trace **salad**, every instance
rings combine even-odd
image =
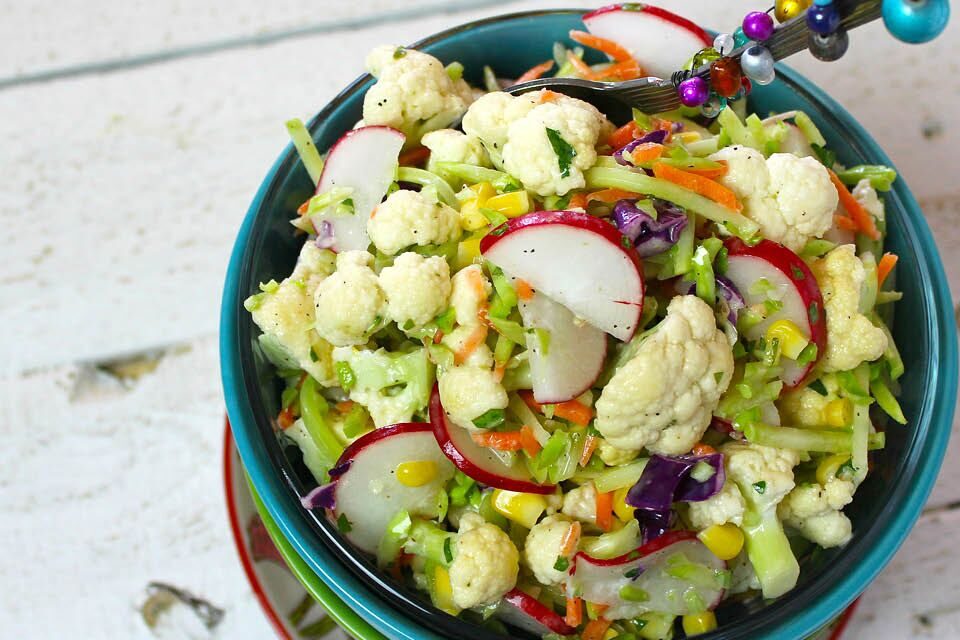
[[[746,115],[742,99],[708,120],[693,109],[613,121],[588,103],[546,90],[512,96],[487,68],[483,90],[466,84],[463,67],[412,49],[385,45],[369,53],[367,67],[376,80],[364,99],[363,120],[321,157],[302,122],[287,125],[317,192],[290,215],[303,244],[292,274],[266,284],[244,304],[261,331],[258,344],[283,381],[277,436],[296,445],[318,486],[303,498],[304,508],[323,512],[347,539],[397,580],[424,592],[438,609],[511,633],[504,624],[544,637],[669,638],[678,625],[690,636],[717,628],[714,610],[723,600],[753,594],[776,599],[796,586],[803,553],[848,544],[854,532],[844,510],[870,472],[869,451],[883,448],[885,422],[907,422],[895,398],[904,368],[888,327],[899,293],[892,289],[895,255],[884,253],[885,217],[882,196],[897,175],[887,166],[839,166],[813,121],[800,111]],[[555,46],[555,59],[524,73],[524,79],[548,73],[607,79],[644,75],[643,58],[596,34],[572,32],[571,39],[610,54],[610,63],[587,65],[582,47]]]

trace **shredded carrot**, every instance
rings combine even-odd
[[[521,431],[504,432],[481,431],[473,431],[470,436],[476,444],[501,451],[518,451],[523,448],[522,439]]]
[[[488,329],[485,324],[477,324],[473,330],[458,347],[454,354],[454,360],[457,365],[463,364],[470,355],[486,340]]]
[[[688,172],[684,171],[660,162],[653,164],[653,170],[655,177],[666,180],[693,191],[733,211],[740,211],[743,207],[738,201],[733,191],[713,180]]]
[[[627,60],[629,61],[618,62],[608,65],[600,69],[593,71],[589,79],[598,80],[609,79],[625,81],[642,77],[643,71],[639,64],[634,60]]]
[[[619,44],[611,40],[600,37],[590,33],[577,30],[570,30],[569,37],[576,42],[585,46],[601,51],[617,62],[632,60],[632,55],[628,50]]]
[[[854,197],[832,169],[828,169],[832,181],[837,191],[840,202],[858,228],[859,232],[874,240],[880,239],[880,234],[875,225],[873,218]]]
[[[691,453],[696,456],[702,456],[717,453],[716,449],[710,445],[700,442],[692,448]]]
[[[604,636],[611,624],[611,621],[599,616],[598,618],[589,622],[581,635],[581,640],[603,640]]]
[[[858,231],[859,227],[850,217],[841,215],[836,215],[834,219],[835,224],[838,228],[854,232]]]
[[[560,555],[568,558],[573,555],[577,548],[582,531],[582,526],[579,521],[573,521],[561,540],[560,551]]]
[[[878,286],[881,286],[896,264],[898,260],[898,255],[889,252],[884,254],[878,263],[877,268],[878,282]]]
[[[610,531],[612,527],[613,511],[613,492],[598,492],[596,495],[596,525],[605,532]]]
[[[637,199],[642,196],[637,193],[615,188],[609,188],[590,193],[586,197],[587,202],[598,201],[610,204],[614,203],[622,199]]]
[[[277,418],[277,423],[282,429],[286,429],[293,425],[296,418],[293,412],[292,405],[281,410]]]
[[[477,298],[485,301],[487,296],[485,281],[481,272],[479,269],[469,269],[469,278],[471,287],[472,287]]]
[[[428,158],[430,154],[430,150],[428,148],[421,146],[417,146],[402,153],[399,157],[398,161],[400,166],[415,166],[423,164]]]
[[[607,142],[612,148],[617,149],[622,147],[638,136],[639,130],[637,123],[631,119],[628,123],[618,128],[608,137]]]
[[[585,467],[589,462],[599,443],[599,439],[592,435],[588,435],[584,442],[584,448],[579,461],[580,466]]]
[[[571,196],[567,207],[573,208],[577,208],[586,209],[587,202],[587,198],[585,194],[581,192],[579,192]]]
[[[593,411],[590,407],[575,399],[551,405],[554,407],[553,416],[562,418],[581,426],[587,426],[593,416]],[[538,412],[543,412],[543,406],[535,400],[531,391],[527,390],[523,390],[518,392],[520,396],[531,409]]]
[[[529,69],[518,77],[516,81],[517,84],[539,78],[552,68],[555,62],[551,59],[535,66]]]
[[[567,59],[577,72],[582,76],[586,78],[590,78],[594,72],[581,58],[575,55],[573,51],[567,50]]]
[[[566,598],[566,614],[564,619],[567,624],[572,627],[577,627],[582,623],[583,617],[582,601],[580,597]]]
[[[335,405],[338,412],[343,413],[348,413],[352,408],[355,402],[349,400],[339,402]]]
[[[537,402],[534,398],[531,390],[521,390],[517,392],[521,398],[533,411],[542,412],[542,405]]]
[[[728,167],[725,161],[722,160],[718,162],[724,166],[713,168],[700,168],[691,166],[683,167],[683,170],[703,177],[715,180],[717,178],[722,177],[728,173]]]
[[[506,363],[500,363],[495,365],[493,372],[494,380],[499,383],[502,381],[505,374]]]
[[[664,146],[660,144],[651,142],[647,142],[638,145],[630,151],[630,157],[634,164],[651,161],[660,158],[664,150]]]
[[[308,210],[309,206],[310,199],[308,199],[298,207],[297,211],[298,215],[302,216],[306,214]]]
[[[562,94],[549,90],[545,89],[540,92],[539,101],[543,103],[556,101]]]
[[[525,301],[530,299],[534,296],[534,291],[530,284],[526,281],[518,278],[515,282],[515,288],[518,298]]]
[[[539,442],[534,435],[532,428],[528,425],[523,425],[520,430],[520,435],[521,445],[524,451],[531,457],[535,456],[542,448]]]

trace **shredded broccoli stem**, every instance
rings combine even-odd
[[[854,418],[852,428],[852,434],[851,463],[854,468],[854,481],[857,485],[865,479],[868,471],[868,457],[870,434],[872,426],[869,416],[869,405],[856,403],[854,409]]]
[[[468,183],[474,183],[488,182],[499,192],[510,192],[519,190],[520,185],[517,180],[505,172],[465,163],[447,162],[436,162],[437,170]]]
[[[627,464],[614,467],[606,467],[598,471],[582,471],[576,475],[578,480],[592,480],[597,491],[603,493],[634,485],[639,479],[649,459],[645,458],[640,458]]]
[[[889,191],[892,187],[892,183],[897,179],[897,172],[891,167],[880,165],[858,165],[837,172],[837,175],[840,180],[849,186],[854,186],[861,180],[865,179],[869,180],[871,186],[878,191]]]
[[[607,559],[621,556],[637,548],[642,542],[639,521],[633,519],[619,530],[597,536],[586,536],[580,539],[580,548],[593,558]]]
[[[318,185],[323,170],[324,162],[317,149],[310,133],[300,119],[292,119],[286,122],[287,130],[304,166],[315,186]]]
[[[404,546],[404,551],[437,563],[448,568],[455,556],[455,542],[456,534],[443,530],[435,523],[420,519],[415,519],[410,527],[409,536]]]
[[[826,147],[827,143],[824,137],[810,117],[805,113],[801,111],[797,111],[794,117],[794,121],[796,125],[807,139],[810,144],[822,147]]]
[[[700,215],[722,226],[735,235],[747,241],[753,241],[759,229],[757,223],[736,212],[726,208],[705,197],[671,182],[623,168],[595,167],[585,173],[587,187],[591,189],[618,188],[644,194],[672,202],[692,212]]]
[[[758,509],[754,502],[748,500],[748,507],[745,513],[742,526],[747,554],[759,581],[765,598],[773,598],[778,597],[789,591],[795,586],[799,576],[799,565],[793,553],[776,512],[776,508]],[[740,486],[740,491],[746,495],[754,492],[752,488]]]
[[[391,518],[379,543],[376,556],[378,567],[385,568],[392,564],[400,554],[410,535],[412,523],[409,513],[405,510],[401,510]]]
[[[907,421],[896,398],[890,390],[886,382],[881,378],[871,381],[870,388],[874,398],[882,409],[893,419],[900,424],[906,424]]]
[[[318,450],[322,464],[327,471],[334,466],[342,453],[344,448],[327,422],[326,418],[329,408],[326,402],[319,392],[317,383],[312,376],[307,376],[301,388],[299,398],[301,416],[307,430]]]
[[[455,193],[448,183],[437,175],[431,172],[421,169],[410,167],[399,167],[397,173],[397,181],[418,184],[424,187],[434,187],[440,200],[449,206],[458,209],[459,205]]]
[[[693,272],[696,285],[696,295],[710,305],[714,305],[716,301],[716,291],[715,278],[713,270],[711,257],[708,250],[705,246],[701,245],[697,247],[692,258]]]
[[[766,446],[807,451],[834,453],[846,453],[851,452],[853,445],[853,434],[848,430],[834,430],[823,428],[799,428],[770,425],[759,422],[751,422],[743,425],[743,433],[749,442]]]

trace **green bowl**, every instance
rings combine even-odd
[[[774,602],[725,603],[717,612],[721,627],[703,639],[803,638],[823,627],[851,603],[887,564],[917,519],[937,475],[951,429],[957,381],[957,349],[950,295],[937,250],[920,208],[901,179],[886,196],[889,225],[889,249],[900,256],[896,283],[904,294],[893,329],[908,371],[902,379],[901,404],[910,424],[888,430],[887,448],[876,457],[874,471],[848,510],[856,535],[846,548],[821,551],[803,557],[801,580],[795,590]],[[256,347],[257,332],[241,302],[263,282],[289,274],[299,250],[287,221],[292,211],[313,192],[312,183],[292,147],[288,146],[267,174],[240,229],[228,269],[221,312],[221,364],[225,396],[239,452],[252,481],[284,539],[309,568],[341,599],[382,635],[403,640],[501,637],[435,610],[424,598],[383,576],[369,560],[352,549],[324,517],[304,511],[298,499],[314,486],[295,448],[282,448],[270,423],[278,411],[279,388],[273,372]],[[502,76],[514,76],[545,59],[554,41],[566,41],[569,29],[583,29],[580,10],[560,10],[501,16],[450,29],[414,45],[446,62],[462,61],[470,81],[479,83],[481,66],[488,63]],[[891,164],[890,160],[864,130],[838,103],[789,68],[778,64],[778,80],[751,93],[751,109],[760,112],[801,109],[809,113],[843,164]],[[318,148],[326,149],[361,117],[363,93],[373,82],[363,75],[329,103],[309,124]]]

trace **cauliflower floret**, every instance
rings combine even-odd
[[[414,414],[426,408],[434,380],[434,371],[424,348],[418,348],[408,352],[389,352],[384,349],[374,351],[349,347],[340,347],[332,350],[333,361],[347,364],[354,380],[349,393],[350,399],[366,407],[377,427],[411,421]]]
[[[506,593],[515,587],[519,568],[519,553],[507,534],[494,525],[487,523],[478,515],[470,513],[461,517],[455,557],[449,568],[449,573],[454,603],[462,610],[497,601]]]
[[[691,524],[695,529],[702,530],[714,525],[720,525],[730,522],[738,526],[742,524],[745,504],[742,494],[734,482],[727,481],[719,492],[707,500],[689,503],[688,515]]]
[[[480,329],[480,325],[472,325],[470,326],[458,326],[451,332],[443,336],[441,343],[455,354],[463,352],[467,344],[475,340],[475,332]],[[459,365],[476,367],[490,369],[494,366],[493,353],[485,343],[479,343]]]
[[[571,525],[570,519],[559,515],[554,515],[543,519],[532,528],[527,536],[524,548],[524,560],[538,581],[545,585],[558,585],[564,582],[567,576],[567,571],[559,571],[554,568],[558,558],[561,554],[564,538],[568,535]]]
[[[783,394],[777,403],[781,417],[786,423],[812,427],[824,424],[823,412],[831,400],[830,396],[823,396],[808,387],[798,390]]]
[[[742,493],[748,490],[753,492],[750,496],[754,502],[770,505],[777,505],[795,486],[792,469],[799,463],[799,455],[796,451],[738,442],[731,442],[721,446],[721,451],[725,456],[725,468],[729,479],[736,483]]]
[[[827,548],[845,545],[852,538],[852,523],[841,510],[852,501],[855,489],[853,481],[836,478],[831,478],[826,485],[814,484],[804,484],[793,489],[779,506],[778,512],[784,522],[797,530],[801,535],[822,547]]]
[[[404,248],[414,245],[420,246],[445,243],[456,239],[460,236],[459,213],[445,204],[427,199],[421,193],[407,190],[397,190],[377,207],[367,223],[367,230],[371,240],[379,251],[387,255],[394,255]]]
[[[486,307],[487,299],[492,291],[492,286],[484,275],[479,265],[471,265],[457,272],[452,279],[452,290],[450,302],[455,310],[457,323],[463,326],[471,326],[481,323],[480,310]]]
[[[347,346],[364,344],[372,333],[380,327],[385,315],[386,301],[376,275],[370,267],[373,263],[373,256],[365,251],[349,251],[337,255],[337,270],[318,285],[314,295],[315,315],[315,327],[320,336],[335,346]]]
[[[868,179],[861,179],[851,192],[854,197],[876,220],[883,221],[885,218],[885,212],[884,205],[882,201]]]
[[[315,315],[312,299],[315,289],[334,269],[335,254],[328,250],[319,250],[313,242],[307,241],[301,250],[296,266],[290,276],[282,281],[274,290],[256,294],[247,303],[253,320],[264,333],[258,338],[265,355],[278,367],[302,368],[323,385],[328,386],[336,382],[331,356],[331,345],[320,337],[314,329]]]
[[[601,440],[597,448],[597,453],[602,461],[608,466],[618,466],[626,464],[632,461],[637,457],[638,450],[620,449],[603,440]]]
[[[414,142],[425,132],[447,127],[463,114],[472,99],[470,88],[463,80],[453,81],[446,72],[441,62],[432,56],[415,50],[388,45],[384,45],[374,49],[367,57],[366,67],[378,80],[365,94],[363,108],[363,120],[366,125],[385,125],[399,129],[408,135],[408,143]]]
[[[442,257],[436,256],[426,258],[411,251],[400,255],[391,266],[383,269],[379,277],[381,286],[387,298],[387,316],[403,328],[407,322],[412,322],[414,326],[421,327],[446,309],[449,303],[451,284],[448,264]]]
[[[539,102],[539,93],[529,93],[518,96],[513,96],[504,92],[490,92],[481,97],[470,106],[463,118],[462,127],[467,135],[478,138],[486,149],[490,157],[497,166],[501,166],[503,149],[507,141],[507,133],[509,125],[529,113]]]
[[[747,555],[746,551],[742,551],[739,555],[730,562],[731,572],[731,585],[729,589],[729,593],[736,594],[751,590],[760,590],[761,586],[757,575]]]
[[[833,225],[833,216],[838,203],[838,196],[827,171],[815,158],[799,157],[789,153],[775,153],[765,160],[760,152],[745,147],[733,146],[722,149],[709,157],[715,160],[726,160],[729,171],[718,180],[733,191],[743,202],[745,215],[759,223],[763,236],[780,243],[794,251],[799,251],[811,238],[823,236]]]
[[[694,295],[674,297],[668,307],[667,315],[652,334],[642,342],[633,358],[620,368],[603,390],[596,404],[597,414],[596,427],[610,444],[621,449],[640,449],[644,447],[655,453],[674,455],[689,452],[706,430],[721,395],[726,389],[732,377],[734,362],[731,347],[723,332],[718,329],[713,312],[707,304]]]
[[[580,521],[591,524],[595,522],[596,518],[596,498],[597,492],[592,482],[588,482],[573,489],[565,493],[563,499],[562,513]]]
[[[492,409],[505,409],[509,401],[505,390],[491,370],[477,366],[464,365],[454,367],[440,374],[438,379],[441,402],[448,417],[456,423],[468,429],[475,428],[472,421]]]
[[[488,156],[479,139],[456,130],[450,129],[443,129],[425,134],[420,142],[431,151],[428,162],[427,169],[435,172],[437,162],[447,162],[464,163],[487,167],[491,166]]]
[[[851,370],[863,362],[877,360],[887,348],[887,339],[883,330],[873,325],[869,319],[859,312],[861,288],[865,278],[865,271],[861,262],[855,254],[854,245],[841,245],[810,265],[823,296],[827,327],[827,346],[820,365],[827,372]]]

